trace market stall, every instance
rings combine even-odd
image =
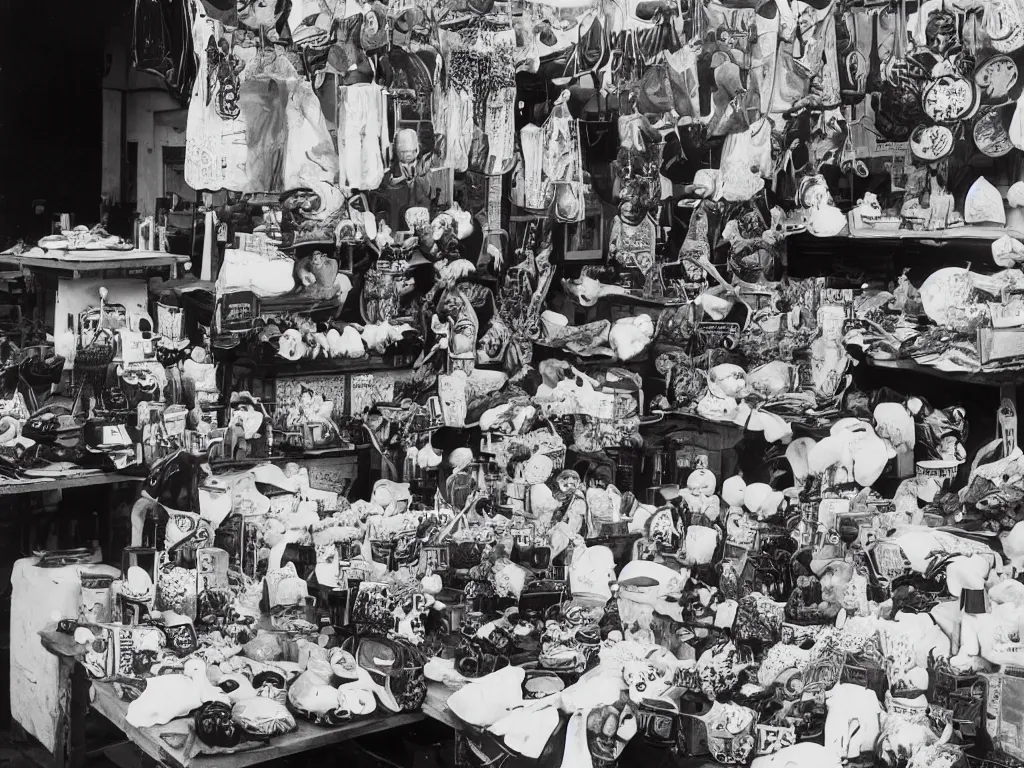
[[[578,0],[291,3],[138,0],[135,62],[196,61],[195,80],[164,72],[188,103],[185,181],[202,195],[195,222],[203,247],[181,259],[166,253],[168,221],[155,216],[121,237],[98,227],[65,228],[0,257],[17,266],[3,357],[6,389],[0,403],[0,495],[49,475],[83,472],[81,483],[133,476],[141,483],[116,551],[51,552],[19,563],[23,606],[34,606],[53,684],[44,696],[11,686],[16,718],[64,762],[78,765],[80,721],[91,706],[152,758],[167,765],[249,765],[428,719],[450,726],[458,766],[756,765],[1022,766],[1020,669],[1024,667],[1024,455],[1017,441],[1017,385],[1024,367],[1023,5],[1017,0]],[[167,36],[171,15],[190,35]]]

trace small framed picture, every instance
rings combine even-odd
[[[438,545],[436,546],[427,546],[423,548],[424,562],[428,573],[447,570],[449,566],[449,547],[446,545]]]

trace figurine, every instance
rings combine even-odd
[[[397,132],[394,140],[391,166],[385,175],[383,187],[388,197],[397,202],[399,216],[411,208],[420,207],[430,209],[435,205],[439,194],[431,184],[430,171],[434,162],[434,155],[424,152],[418,132],[411,128],[403,128]]]
[[[279,228],[281,233],[281,242],[284,247],[312,243],[333,244],[335,240],[334,232],[343,215],[345,197],[340,188],[333,184],[325,182],[310,182],[309,188],[295,189],[283,193],[280,198],[280,217],[279,224],[271,223],[271,229]]]
[[[302,286],[299,290],[302,295],[316,300],[327,300],[339,297],[342,304],[353,286],[348,276],[339,272],[338,262],[318,250],[296,262],[295,269],[297,283]]]
[[[720,501],[714,494],[717,484],[715,476],[708,468],[708,458],[705,454],[697,457],[696,467],[687,480],[687,487],[679,493],[685,501],[691,512],[694,520],[704,517],[713,522],[718,519],[720,512]]]
[[[735,476],[724,481],[722,491],[722,499],[728,506],[726,513],[726,533],[728,542],[734,545],[749,548],[753,545],[756,531],[744,508],[745,500],[746,484],[742,477]]]
[[[424,356],[422,363],[426,363],[437,354],[446,355],[445,369],[449,371],[460,370],[467,374],[471,374],[476,365],[477,352],[476,348],[479,329],[479,321],[471,302],[456,286],[444,291],[439,299],[436,313],[432,317],[431,328],[438,338],[434,348]]]
[[[964,225],[963,216],[954,210],[954,199],[941,183],[938,176],[931,174],[928,167],[911,167],[908,173],[903,204],[900,211],[901,217],[909,222],[914,230],[941,230]],[[928,202],[925,206],[926,195]]]
[[[463,509],[476,486],[476,480],[473,476],[470,467],[474,459],[472,449],[461,447],[452,451],[448,458],[453,473],[446,479],[445,489],[447,501],[456,509]]]

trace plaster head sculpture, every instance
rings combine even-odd
[[[403,165],[411,165],[416,161],[420,153],[420,146],[419,137],[416,131],[410,128],[399,130],[396,135],[394,143],[395,154],[399,163]]]
[[[280,355],[287,360],[292,361],[296,361],[305,357],[308,351],[308,347],[303,340],[300,332],[295,329],[288,329],[280,337],[278,343]]]

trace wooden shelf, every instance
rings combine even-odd
[[[232,460],[220,460],[211,462],[211,466],[214,470],[225,469],[237,469],[248,468],[267,463],[277,463],[298,462],[325,459],[335,459],[356,456],[363,452],[370,450],[371,444],[360,444],[347,447],[332,447],[292,454],[282,453],[268,457]]]
[[[145,477],[116,473],[92,472],[85,472],[57,478],[29,478],[18,480],[0,480],[0,496],[61,490],[83,487],[135,482],[142,482]]]
[[[97,272],[111,270],[135,270],[172,267],[189,262],[189,257],[160,252],[140,251],[50,251],[55,256],[0,255],[0,263],[17,265],[23,270],[38,269],[74,273]]]
[[[869,368],[910,372],[956,383],[979,386],[998,387],[1008,384],[1014,384],[1024,379],[1024,370],[1003,370],[967,372],[947,372],[928,366],[922,365],[910,359],[889,360],[883,359],[876,359],[868,357],[865,362]]]
[[[327,375],[356,375],[376,372],[412,370],[410,365],[397,365],[380,357],[373,356],[362,359],[322,359],[292,363],[287,362],[258,364],[254,367],[253,375],[258,378],[271,379]],[[236,367],[242,367],[237,362]]]
[[[972,239],[979,240],[994,241],[1004,236],[1008,236],[1019,239],[1024,239],[1024,233],[1011,229],[999,227],[969,226],[965,226],[941,230],[928,230],[924,231],[904,230],[876,230],[865,228],[851,229],[848,236],[851,239],[876,240],[909,240],[914,241],[933,240],[937,241],[968,240]]]

